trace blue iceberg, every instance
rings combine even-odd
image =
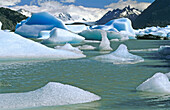
[[[15,32],[16,33],[22,36],[29,38],[37,38],[39,34],[40,31],[47,30],[51,30],[55,27],[67,30],[66,26],[65,25],[62,21],[58,19],[46,12],[41,12],[39,13],[35,13],[31,16],[32,17],[27,19],[27,20],[22,21],[22,22],[17,24]]]
[[[96,26],[96,25],[91,27],[91,29],[99,29],[108,31],[112,31],[119,32],[125,35],[127,35],[131,37],[135,38],[135,32],[133,28],[132,29],[132,24],[130,20],[127,18],[122,18],[118,19],[112,20],[105,24],[106,25],[102,25]]]

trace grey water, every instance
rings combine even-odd
[[[170,60],[163,59],[157,51],[146,51],[146,49],[152,49],[159,48],[160,45],[166,45],[170,44],[170,41],[162,40],[128,40],[130,41],[111,42],[111,47],[115,50],[121,43],[126,44],[129,50],[134,54],[142,57],[146,60],[140,63],[134,64],[115,64],[102,62],[94,60],[91,58],[105,53],[95,50],[87,50],[83,53],[88,56],[82,59],[62,60],[58,61],[54,60],[38,61],[26,61],[4,62],[0,62],[0,93],[15,93],[31,91],[35,90],[43,86],[49,82],[60,82],[60,83],[72,85],[99,95],[102,99],[98,101],[82,104],[69,105],[59,106],[45,107],[31,108],[21,109],[24,110],[120,110],[142,110],[140,109],[150,110],[154,109],[159,110],[165,110],[170,109],[170,95],[157,94],[153,93],[138,92],[135,88],[144,81],[155,73],[160,72],[166,73],[170,72]],[[89,43],[89,44],[97,47],[100,44],[96,43]],[[144,51],[133,51],[136,50],[140,50],[144,48]]]

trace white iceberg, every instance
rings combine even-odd
[[[102,40],[101,30],[99,29],[95,29],[91,30],[85,30],[78,34],[84,37],[85,39],[90,40]],[[112,39],[120,39],[124,38],[124,36],[118,32],[110,31],[105,31],[107,32],[107,36],[109,40]]]
[[[150,78],[145,81],[136,88],[136,90],[141,91],[149,92],[160,93],[170,93],[170,84],[169,79],[167,75],[162,73],[157,73],[155,74]]]
[[[110,62],[114,64],[132,64],[142,62],[145,60],[141,57],[136,55],[134,55],[128,52],[128,50],[126,46],[127,45],[121,44],[116,51],[113,52],[109,54],[97,56],[93,58],[96,60],[97,60],[105,62]]]
[[[85,38],[69,31],[58,28],[54,28],[50,33],[50,37],[49,38],[44,40],[42,43],[47,44],[58,44],[73,43],[78,43],[82,42]]]
[[[78,33],[82,32],[84,30],[90,29],[88,28],[90,27],[83,25],[67,25],[67,29],[71,31],[71,32]]]
[[[92,50],[96,49],[96,47],[89,45],[84,45],[76,47],[79,48],[81,50]]]
[[[85,57],[85,55],[81,54],[79,54],[72,52],[64,50],[59,50],[50,48],[45,46],[41,44],[28,39],[22,37],[14,33],[10,32],[5,32],[1,30],[0,31],[0,60],[21,59],[28,59],[32,58],[39,59],[43,58],[48,59],[61,59],[78,58]]]
[[[103,25],[96,26],[92,26],[91,29],[100,29],[108,31],[122,32],[123,30],[123,34],[127,35],[131,37],[134,37],[135,39],[136,34],[135,36],[135,32],[133,28],[132,29],[132,24],[130,20],[127,18],[121,18],[113,20],[112,20],[107,23]]]
[[[101,42],[98,48],[100,51],[112,51],[112,48],[110,46],[110,42],[108,38],[107,39],[107,35],[106,31],[101,30],[100,33],[101,31],[102,38]]]
[[[77,53],[82,53],[80,54],[84,53],[76,47],[73,47],[71,44],[67,43],[63,46],[57,46],[53,48],[57,49],[61,49],[71,51]]]
[[[34,91],[27,92],[23,93],[10,93],[0,94],[0,108],[3,109],[15,109],[30,108],[35,107],[50,106],[63,105],[74,104],[85,103],[94,101],[102,99],[100,97],[94,94],[84,90],[78,88],[70,85],[66,85],[59,83],[53,82],[51,82],[49,83],[43,87]]]
[[[67,30],[67,28],[64,23],[60,20],[58,19],[46,12],[42,12],[38,13],[35,13],[31,16],[32,17],[20,23],[16,26],[15,33],[16,33],[22,36],[30,38],[37,38],[39,34],[40,31],[47,30],[51,30],[55,27]]]

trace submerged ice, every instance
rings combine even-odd
[[[33,58],[39,59],[43,58],[48,59],[48,58],[57,59],[63,59],[74,58],[78,58],[85,57],[85,55],[72,52],[64,50],[53,49],[45,46],[41,44],[28,39],[22,37],[14,33],[10,32],[5,32],[1,30],[0,31],[0,59],[2,60],[19,59],[28,59]]]
[[[154,74],[151,78],[149,78],[137,87],[136,90],[141,91],[149,92],[162,93],[170,93],[170,86],[169,77],[170,79],[169,75],[170,77],[169,73],[167,74],[159,73]]]
[[[97,60],[105,62],[110,62],[114,64],[132,64],[142,62],[145,60],[141,57],[136,55],[134,55],[128,52],[127,46],[123,44],[121,44],[116,51],[113,52],[109,54],[97,56],[93,58],[96,60]]]
[[[74,104],[85,103],[94,101],[102,99],[100,97],[94,94],[84,90],[78,88],[70,85],[66,85],[59,83],[53,82],[51,82],[49,83],[43,87],[34,91],[27,92],[23,93],[12,93],[0,94],[0,108],[3,109],[13,109],[30,108],[35,107],[50,106],[63,105]]]

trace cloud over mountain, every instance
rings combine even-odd
[[[118,0],[120,1],[116,3],[112,3],[110,4],[105,6],[105,8],[109,8],[116,9],[117,8],[122,9],[127,6],[130,5],[132,7],[142,10],[146,9],[151,3],[143,2],[139,2],[131,0],[124,1],[122,0]]]

